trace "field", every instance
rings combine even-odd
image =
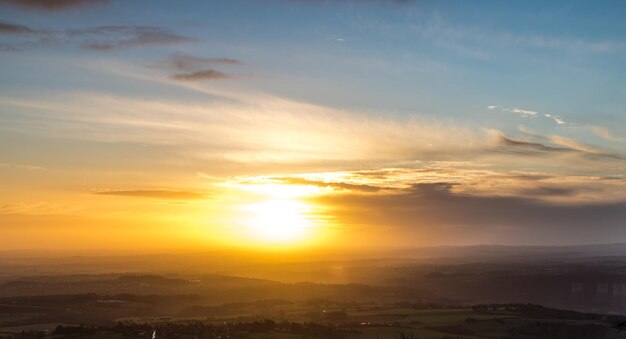
[[[328,310],[306,304],[287,303],[269,308],[273,314],[281,314],[280,318],[271,319],[255,313],[258,309],[255,304],[241,305],[239,314],[234,313],[207,317],[131,317],[116,319],[117,325],[74,327],[66,325],[60,330],[56,328],[58,324],[50,323],[0,328],[0,336],[28,337],[29,330],[45,338],[59,338],[63,337],[108,339],[127,338],[149,338],[155,330],[158,338],[200,338],[205,337],[219,339],[306,339],[321,338],[340,339],[436,339],[521,338],[576,338],[623,338],[613,327],[609,318],[602,316],[585,317],[583,313],[545,309],[538,306],[520,305],[499,305],[486,308],[468,307],[438,308],[399,307],[395,305],[346,305],[342,308],[336,305]],[[555,315],[550,317],[545,314]]]

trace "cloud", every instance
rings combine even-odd
[[[6,44],[2,43],[1,45],[0,43],[0,52],[18,52],[22,50],[17,46],[12,45],[10,44]]]
[[[151,64],[149,67],[158,68],[163,68],[172,71],[177,71],[177,73],[171,74],[170,78],[175,80],[186,81],[221,80],[234,78],[236,76],[211,68],[214,66],[240,66],[244,64],[237,60],[230,58],[212,58],[193,56],[185,54],[176,54],[163,61]]]
[[[594,146],[586,145],[569,138],[557,135],[549,135],[549,140],[558,145],[564,146],[584,153],[602,153],[602,150]]]
[[[0,34],[29,34],[36,33],[36,31],[26,26],[7,23],[0,22]]]
[[[0,204],[0,215],[52,215],[73,214],[80,213],[83,208],[75,204],[71,204],[58,202],[42,201],[36,201],[38,202],[22,203],[16,203]]]
[[[552,115],[554,114],[544,113],[544,115],[545,117],[550,119],[556,123],[558,125],[566,125],[567,123],[565,120],[558,116]]]
[[[264,94],[208,89],[192,81],[174,81],[159,79],[174,85],[205,92],[211,96],[195,100],[169,100],[165,98],[138,98],[88,93],[69,93],[56,95],[52,98],[21,98],[0,97],[0,107],[6,107],[15,128],[27,128],[29,132],[51,136],[61,135],[65,138],[111,142],[133,142],[156,145],[174,145],[187,148],[185,157],[205,160],[216,158],[223,162],[244,163],[288,164],[323,163],[347,164],[356,161],[371,162],[413,160],[421,158],[432,160],[453,157],[473,157],[476,151],[488,143],[482,131],[472,131],[466,127],[417,116],[392,119],[294,101]],[[128,72],[116,66],[114,71]],[[33,129],[32,118],[38,122]],[[30,114],[16,114],[26,111]]]
[[[196,41],[195,39],[176,34],[162,27],[148,26],[103,26],[66,30],[35,29],[25,26],[6,23],[0,23],[0,34],[21,35],[21,41],[7,46],[12,47],[6,50],[20,50],[45,45],[78,45],[84,48],[99,51],[109,51],[119,49],[148,46],[158,46],[178,44]]]
[[[161,27],[143,26],[101,26],[97,27],[70,31],[70,35],[82,37],[87,40],[81,44],[85,48],[94,50],[105,51],[134,47],[168,45],[190,42],[196,40],[173,33]]]
[[[303,178],[290,177],[292,178],[276,178],[283,183],[289,184],[300,185],[310,185],[320,187],[328,187],[336,189],[351,191],[374,192],[380,191],[385,188],[371,185],[359,184],[348,183],[342,182],[331,182],[311,180]]]
[[[623,177],[557,173],[514,170],[503,168],[496,168],[479,163],[447,161],[428,161],[415,167],[389,168],[370,170],[340,171],[303,173],[291,176],[259,176],[237,177],[236,181],[228,181],[240,185],[251,184],[255,185],[264,184],[312,185],[318,187],[332,189],[319,191],[318,195],[342,195],[346,194],[391,195],[409,191],[416,185],[435,185],[440,190],[447,190],[459,195],[511,197],[545,201],[545,202],[570,204],[579,203],[612,203],[626,200],[626,181]]]
[[[109,0],[0,0],[0,5],[11,5],[30,10],[53,11],[60,11],[74,8],[87,6],[104,4],[109,2]]]
[[[542,153],[549,153],[558,152],[556,153],[570,152],[575,151],[570,148],[566,147],[557,147],[549,146],[539,143],[523,140],[518,140],[506,137],[505,135],[501,134],[499,137],[499,141],[502,146],[507,149],[512,151],[516,153],[520,152],[533,153],[541,152]]]
[[[208,66],[218,65],[237,66],[242,65],[242,62],[231,58],[210,58],[187,55],[188,54],[175,54],[164,61],[152,64],[151,67],[155,67],[185,71],[196,71]]]
[[[8,168],[25,170],[32,171],[43,170],[44,168],[40,166],[31,165],[27,164],[23,164],[5,163],[0,163],[0,168]]]
[[[319,197],[318,202],[336,208],[338,221],[347,227],[359,225],[361,230],[366,225],[380,232],[381,240],[385,233],[398,235],[406,242],[414,244],[431,242],[444,243],[493,242],[513,244],[541,243],[562,244],[581,242],[606,241],[615,237],[623,239],[622,225],[626,220],[626,202],[608,202],[556,203],[525,197],[471,194],[454,192],[455,183],[443,182],[419,183],[406,189],[384,194],[342,194]],[[572,194],[566,190],[560,192],[545,190],[540,194]],[[498,190],[508,190],[505,185]]]
[[[550,186],[537,186],[539,187],[534,187],[526,189],[521,192],[522,193],[529,196],[533,196],[537,197],[542,196],[572,196],[578,192],[576,189],[568,187]]]
[[[547,113],[539,113],[541,112],[526,109],[516,108],[508,108],[503,106],[495,105],[489,105],[486,109],[506,112],[515,113],[519,115],[524,118],[535,118],[541,116],[551,120],[558,125],[565,125],[568,123],[564,119],[559,116],[553,114]]]
[[[283,0],[283,2],[292,3],[297,3],[320,4],[328,4],[351,3],[362,4],[371,3],[380,3],[385,4],[383,3],[398,4],[406,4],[414,2],[416,0]]]
[[[536,111],[526,110],[518,108],[513,108],[509,111],[513,113],[518,113],[523,117],[533,117],[537,116],[538,113]]]
[[[328,39],[328,40],[333,42],[340,43],[345,43],[346,41],[347,40],[341,37],[335,37],[337,36],[329,38]]]
[[[101,195],[123,196],[130,197],[157,198],[155,199],[186,200],[202,199],[206,197],[205,195],[200,193],[187,191],[174,190],[154,189],[148,190],[108,190],[95,192],[94,194]]]
[[[502,134],[498,134],[498,138],[500,147],[495,150],[500,151],[504,151],[516,154],[539,155],[548,155],[551,153],[564,153],[577,154],[585,157],[591,159],[620,160],[626,160],[625,156],[593,146],[587,145],[565,137],[557,135],[551,135],[545,139],[559,146],[546,145],[541,143],[524,140],[520,140],[509,138]]]
[[[590,128],[594,134],[600,137],[605,140],[613,142],[624,142],[625,140],[623,137],[617,136],[611,133],[607,128],[599,126],[590,126]]]
[[[230,75],[216,70],[207,69],[207,70],[196,71],[196,72],[174,74],[170,76],[172,79],[184,81],[196,81],[213,80],[217,80],[230,79],[234,77]]]

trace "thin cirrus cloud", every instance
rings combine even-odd
[[[147,198],[179,200],[192,200],[205,198],[206,196],[203,194],[196,192],[177,190],[153,189],[145,189],[141,190],[107,190],[95,192],[94,194],[99,195],[121,196],[130,197]]]
[[[103,26],[66,30],[62,31],[49,29],[37,29],[23,25],[4,22],[0,22],[0,34],[5,35],[19,36],[23,40],[6,44],[8,50],[19,50],[36,47],[42,45],[78,45],[83,48],[98,51],[107,51],[138,47],[165,46],[193,42],[198,40],[180,35],[162,27],[150,26]]]
[[[29,10],[52,11],[61,11],[75,8],[88,6],[105,4],[109,2],[109,0],[0,0],[0,5],[10,5]]]

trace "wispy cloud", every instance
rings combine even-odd
[[[553,121],[558,125],[564,125],[568,124],[564,119],[558,116],[548,113],[544,113],[544,117],[545,117],[552,120]]]
[[[511,108],[513,109],[508,110],[513,113],[517,113],[524,117],[533,117],[537,116],[538,113],[536,111],[526,110],[518,108]]]
[[[503,147],[512,151],[513,152],[527,152],[536,154],[538,152],[546,153],[557,152],[571,152],[575,150],[567,147],[560,147],[548,146],[541,143],[534,142],[509,138],[502,134],[499,138],[500,143]]]
[[[29,10],[54,11],[60,11],[80,7],[104,4],[109,3],[109,0],[0,0],[0,5],[10,5]]]
[[[18,52],[22,49],[19,47],[11,44],[1,43],[0,44],[0,52]]]
[[[171,79],[186,81],[194,81],[213,80],[230,79],[234,77],[227,74],[219,71],[213,70],[203,70],[199,71],[187,73],[180,73],[171,75]]]
[[[536,111],[527,109],[517,108],[510,108],[502,106],[496,105],[490,105],[486,107],[490,110],[508,112],[517,114],[524,118],[530,118],[543,117],[548,119],[552,121],[558,125],[564,125],[568,124],[564,119],[559,116],[549,113],[543,113]]]
[[[0,168],[5,168],[16,169],[32,171],[44,170],[44,167],[33,165],[25,164],[5,163],[0,163]]]
[[[20,203],[12,203],[0,205],[0,215],[12,214],[17,215],[64,215],[76,213],[81,211],[82,207],[77,205],[64,203],[43,201],[36,201],[38,202]]]
[[[282,183],[297,185],[310,185],[320,187],[327,187],[335,189],[350,191],[376,192],[381,190],[385,188],[372,185],[349,183],[346,182],[328,181],[313,180],[300,177],[284,177],[282,178],[277,178],[278,181]]]
[[[11,44],[14,50],[22,50],[44,45],[54,45],[58,46],[69,45],[78,45],[83,48],[98,51],[108,51],[128,48],[172,45],[196,41],[196,39],[180,35],[162,27],[150,26],[102,26],[67,30],[37,29],[22,25],[7,23],[0,23],[0,34],[20,36],[20,40]]]
[[[345,40],[344,38],[335,36],[336,37],[332,37],[327,40],[329,40],[336,43],[344,43],[346,42],[346,38]]]
[[[590,159],[620,160],[626,160],[626,156],[600,148],[595,146],[587,145],[569,138],[557,135],[551,135],[547,137],[540,137],[554,144],[552,145],[545,145],[547,144],[532,141],[515,139],[507,137],[503,134],[499,134],[498,139],[501,146],[496,150],[520,154],[548,155],[551,153],[567,153],[580,155]]]
[[[178,53],[171,56],[163,61],[151,64],[150,67],[170,69],[185,71],[196,71],[205,67],[217,65],[238,66],[243,64],[241,61],[230,58],[213,58],[201,57]]]
[[[609,131],[610,130],[606,128],[601,126],[590,126],[590,128],[594,134],[598,136],[607,141],[616,142],[624,142],[626,139],[622,137],[615,135]]]
[[[194,39],[179,35],[160,27],[134,26],[101,26],[85,29],[73,30],[69,32],[70,35],[79,37],[86,40],[82,45],[83,47],[94,50],[105,51],[124,48],[144,46],[153,46],[177,44],[194,41]]]
[[[549,135],[549,140],[556,144],[576,150],[581,152],[588,153],[596,154],[605,153],[602,149],[592,146],[581,143],[569,138],[558,135]]]
[[[196,192],[176,190],[155,189],[151,189],[147,190],[108,190],[98,191],[93,194],[102,195],[121,196],[130,197],[153,198],[160,199],[183,200],[188,200],[201,199],[206,198],[207,195]]]
[[[338,4],[347,3],[366,4],[370,3],[371,4],[380,3],[378,4],[383,4],[387,3],[392,4],[406,4],[414,2],[416,0],[282,0],[283,2],[288,3],[297,3],[320,4]]]
[[[347,111],[292,101],[271,96],[236,93],[223,101],[203,100],[199,102],[181,102],[79,93],[69,95],[59,95],[52,99],[17,100],[13,98],[0,98],[0,106],[20,107],[39,119],[38,129],[40,133],[60,133],[58,125],[63,125],[63,137],[109,141],[126,141],[153,144],[202,145],[203,153],[194,149],[194,154],[210,156],[212,152],[229,161],[285,163],[321,160],[328,161],[383,160],[410,160],[420,156],[445,157],[479,147],[485,142],[483,131],[472,131],[467,128],[417,117],[395,120],[374,117]],[[16,116],[16,128],[28,116]]]
[[[163,61],[154,63],[148,66],[154,68],[162,68],[174,73],[170,74],[171,79],[183,81],[195,81],[216,80],[231,79],[237,76],[225,72],[213,69],[216,66],[240,66],[244,64],[237,60],[230,58],[212,58],[193,56],[185,54],[176,54]]]
[[[2,22],[0,22],[0,34],[30,34],[38,32],[26,26]]]

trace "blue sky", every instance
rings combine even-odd
[[[367,183],[397,187],[399,196],[413,200],[413,188],[443,182],[445,192],[476,197],[481,205],[494,196],[550,205],[607,204],[618,210],[626,200],[624,174],[626,159],[626,21],[626,7],[621,1],[385,1],[329,0],[145,1],[53,0],[44,5],[42,1],[0,0],[0,162],[7,188],[0,200],[6,214],[27,214],[53,200],[68,201],[49,213],[67,215],[77,201],[94,190],[214,190],[214,182],[228,182],[242,176],[296,176],[318,173],[339,173],[343,184],[362,184],[358,171],[394,170],[387,181]],[[522,237],[503,234],[476,239],[471,242],[534,243],[550,232],[544,228]],[[624,220],[610,212],[596,241],[626,240],[614,225]],[[358,210],[359,192],[345,192],[347,210]],[[494,218],[488,222],[522,231],[535,228]],[[564,243],[579,243],[590,237],[579,229],[577,235],[564,238]],[[405,219],[389,221],[405,234],[410,227]],[[101,200],[76,208],[85,215],[101,204]],[[435,243],[463,243],[443,235],[431,237]],[[459,223],[433,217],[435,224]],[[537,176],[530,182],[519,173]],[[450,202],[436,195],[442,205]],[[553,232],[566,232],[564,225]]]
[[[597,118],[608,120],[616,128],[625,128],[619,117],[623,105],[624,51],[624,5],[606,2],[599,6],[584,2],[481,2],[472,5],[461,1],[422,1],[402,3],[379,1],[269,1],[235,1],[224,3],[187,1],[183,4],[164,2],[113,2],[105,6],[94,6],[55,12],[28,11],[18,8],[5,7],[0,15],[3,22],[19,24],[39,29],[65,30],[114,25],[157,26],[198,41],[157,48],[151,47],[100,53],[81,50],[74,45],[33,46],[26,58],[66,58],[111,59],[141,65],[177,52],[239,59],[247,65],[238,72],[250,75],[235,85],[319,104],[386,114],[413,114],[443,116],[469,121],[493,119],[486,111],[487,105],[501,105],[555,113],[581,123],[594,123]],[[42,63],[33,77],[25,78],[25,68],[33,68],[21,53],[3,53],[2,62],[15,67],[4,67],[2,87],[15,90],[21,84],[27,89],[38,83],[46,89],[64,87],[97,88],[103,84],[87,79],[68,67],[49,70]],[[69,75],[74,81],[59,81],[58,72]]]

